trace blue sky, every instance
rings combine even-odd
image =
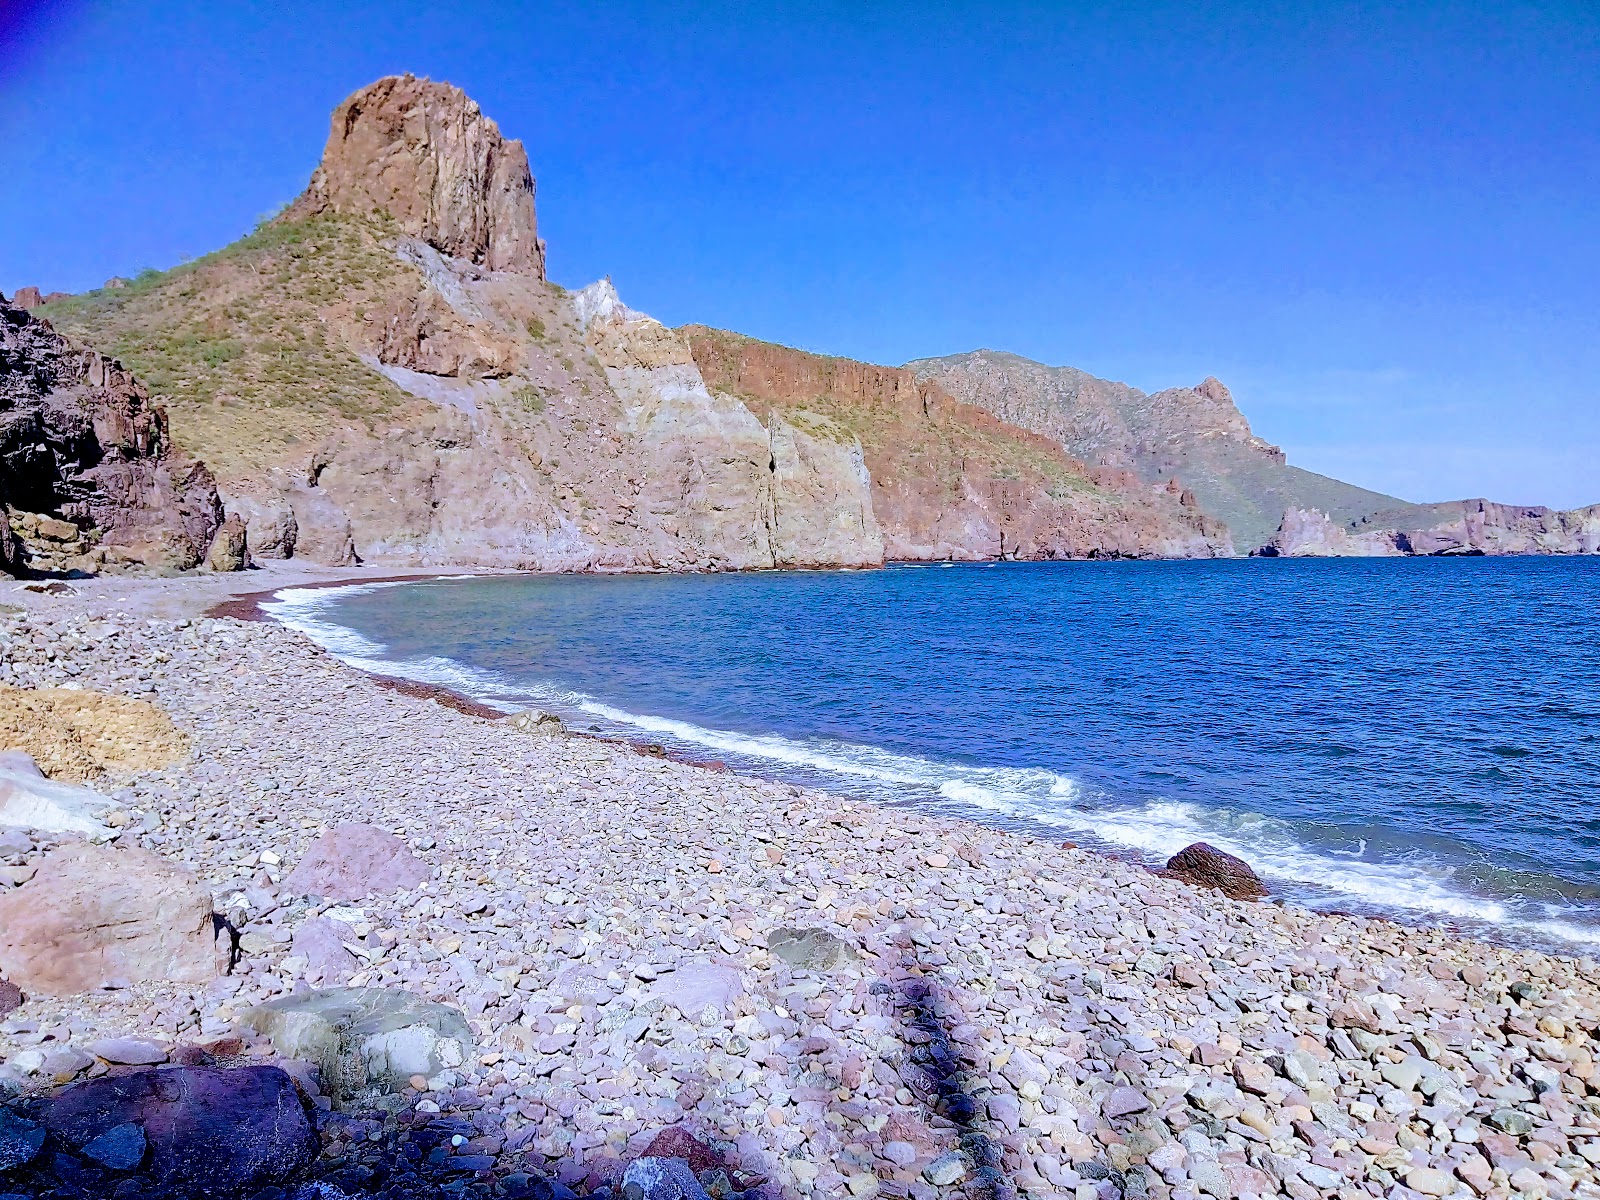
[[[211,4],[0,1],[0,286],[75,290],[224,245],[299,191],[319,155],[332,106],[378,75],[406,70],[458,83],[530,151],[553,278],[575,286],[609,273],[628,302],[671,323],[702,321],[793,345],[887,363],[988,345],[1155,389],[1219,375],[1262,435],[1283,444],[1295,463],[1417,500],[1470,496],[1569,506],[1600,500],[1600,10],[1593,4],[943,4]]]

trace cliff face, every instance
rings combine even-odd
[[[96,571],[105,568],[142,568],[165,572],[192,568],[203,560],[223,516],[215,487],[207,468],[171,446],[165,410],[152,403],[146,389],[116,361],[74,345],[44,322],[0,300],[0,501],[7,523],[0,531],[0,568],[8,572]]]
[[[418,565],[476,564],[539,569],[748,569],[783,566],[872,566],[892,557],[976,557],[1217,553],[1227,547],[1219,529],[1173,495],[1119,472],[1098,476],[1048,443],[920,383],[908,371],[851,364],[819,391],[798,377],[755,399],[720,375],[708,383],[691,338],[626,307],[607,281],[572,294],[546,281],[527,159],[459,89],[406,77],[378,81],[338,107],[324,158],[305,193],[280,217],[241,242],[184,267],[45,306],[53,320],[131,361],[171,398],[174,435],[215,467],[229,508],[246,521],[253,554]]]
[[[1096,465],[1128,470],[1150,483],[1176,479],[1193,491],[1203,512],[1226,523],[1237,547],[1257,547],[1273,535],[1288,508],[1315,508],[1343,523],[1404,502],[1288,465],[1280,449],[1255,436],[1224,385],[1212,377],[1193,388],[1175,388],[1151,394],[1068,367],[1050,367],[1016,355],[983,350],[908,364],[920,378],[935,381],[957,397],[1014,424],[1059,442],[1070,453]]]
[[[1257,552],[1263,556],[1318,557],[1365,555],[1590,554],[1600,552],[1600,504],[1570,511],[1504,505],[1479,499],[1430,505],[1401,506],[1343,526],[1319,512],[1290,509],[1274,537]]]
[[[1052,440],[1026,432],[956,398],[908,370],[810,354],[703,327],[685,329],[699,370],[712,388],[731,392],[764,417],[823,430],[825,438],[853,435],[859,442],[886,554],[891,559],[953,559],[1175,556],[1206,557],[1232,553],[1224,531],[1171,488],[1147,485],[1128,472],[1092,469],[1071,458]]]

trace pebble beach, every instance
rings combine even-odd
[[[125,581],[62,595],[6,593],[0,619],[0,686],[82,689],[154,703],[188,741],[172,765],[94,781],[116,801],[116,838],[195,873],[239,936],[233,971],[205,985],[138,984],[76,997],[35,997],[0,1021],[0,1087],[25,1092],[107,1070],[88,1046],[132,1035],[174,1047],[233,1037],[244,1057],[273,1062],[273,1046],[242,1023],[254,1006],[318,985],[397,989],[459,1009],[472,1027],[474,1052],[457,1066],[353,1112],[322,1094],[314,1072],[296,1073],[322,1113],[320,1171],[335,1180],[418,1122],[445,1121],[452,1194],[507,1195],[505,1179],[551,1178],[579,1196],[618,1186],[626,1164],[665,1129],[681,1126],[721,1155],[729,1191],[777,1197],[1245,1198],[1600,1197],[1600,964],[1470,941],[1437,931],[1229,898],[1071,847],[652,756],[626,745],[466,712],[358,673],[296,633],[264,622],[204,616],[223,585]],[[422,881],[354,903],[300,894],[286,881],[317,838],[350,821],[398,836],[427,868]],[[0,846],[0,889],[23,887],[60,836],[7,834]]]

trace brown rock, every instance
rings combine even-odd
[[[283,882],[284,891],[352,901],[416,886],[431,877],[431,870],[395,835],[366,824],[348,823],[333,827],[317,841]]]
[[[231,947],[218,933],[209,890],[188,873],[149,852],[79,844],[63,847],[45,857],[32,881],[0,896],[0,969],[19,986],[44,995],[72,995],[101,988],[150,981],[205,983],[228,970]]]
[[[726,1163],[719,1153],[681,1126],[674,1126],[660,1131],[643,1152],[642,1157],[685,1159],[694,1175],[726,1167]]]
[[[27,286],[18,289],[12,298],[12,302],[17,308],[30,309],[40,306],[44,302],[43,297],[39,289],[33,286]]]
[[[1219,850],[1203,842],[1190,845],[1168,860],[1166,870],[1179,879],[1196,886],[1215,888],[1234,899],[1254,899],[1266,895],[1266,889],[1252,868],[1242,860]]]
[[[23,992],[13,983],[5,979],[0,979],[0,1017],[8,1015],[22,1005],[27,1000]]]
[[[210,570],[218,572],[234,572],[243,570],[251,565],[246,526],[243,520],[237,515],[228,515],[217,530],[207,554],[206,565]]]
[[[335,110],[324,156],[307,190],[284,215],[291,220],[327,211],[350,215],[389,214],[406,234],[422,239],[440,251],[496,271],[516,271],[544,279],[545,249],[537,234],[534,200],[535,186],[522,143],[504,139],[497,126],[459,88],[407,75],[385,77],[353,94]]]
[[[116,361],[80,348],[20,308],[0,304],[0,495],[9,509],[38,514],[77,530],[99,530],[96,551],[110,565],[138,565],[161,571],[185,570],[199,564],[223,515],[210,471],[171,445],[165,409],[153,403],[143,386]],[[0,543],[0,569],[16,573],[28,567],[8,529]],[[69,550],[80,570],[81,545]],[[45,569],[60,570],[68,564],[47,562]]]

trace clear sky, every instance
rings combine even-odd
[[[1155,389],[1218,375],[1258,429],[1300,464],[1417,501],[1472,496],[1567,507],[1600,499],[1600,4],[1163,3],[723,4],[86,3],[0,0],[0,286],[77,290],[217,248],[300,191],[320,152],[333,105],[378,75],[406,70],[459,84],[530,151],[553,278],[575,286],[609,273],[628,302],[670,323],[699,321],[790,344],[884,363],[990,346]]]

